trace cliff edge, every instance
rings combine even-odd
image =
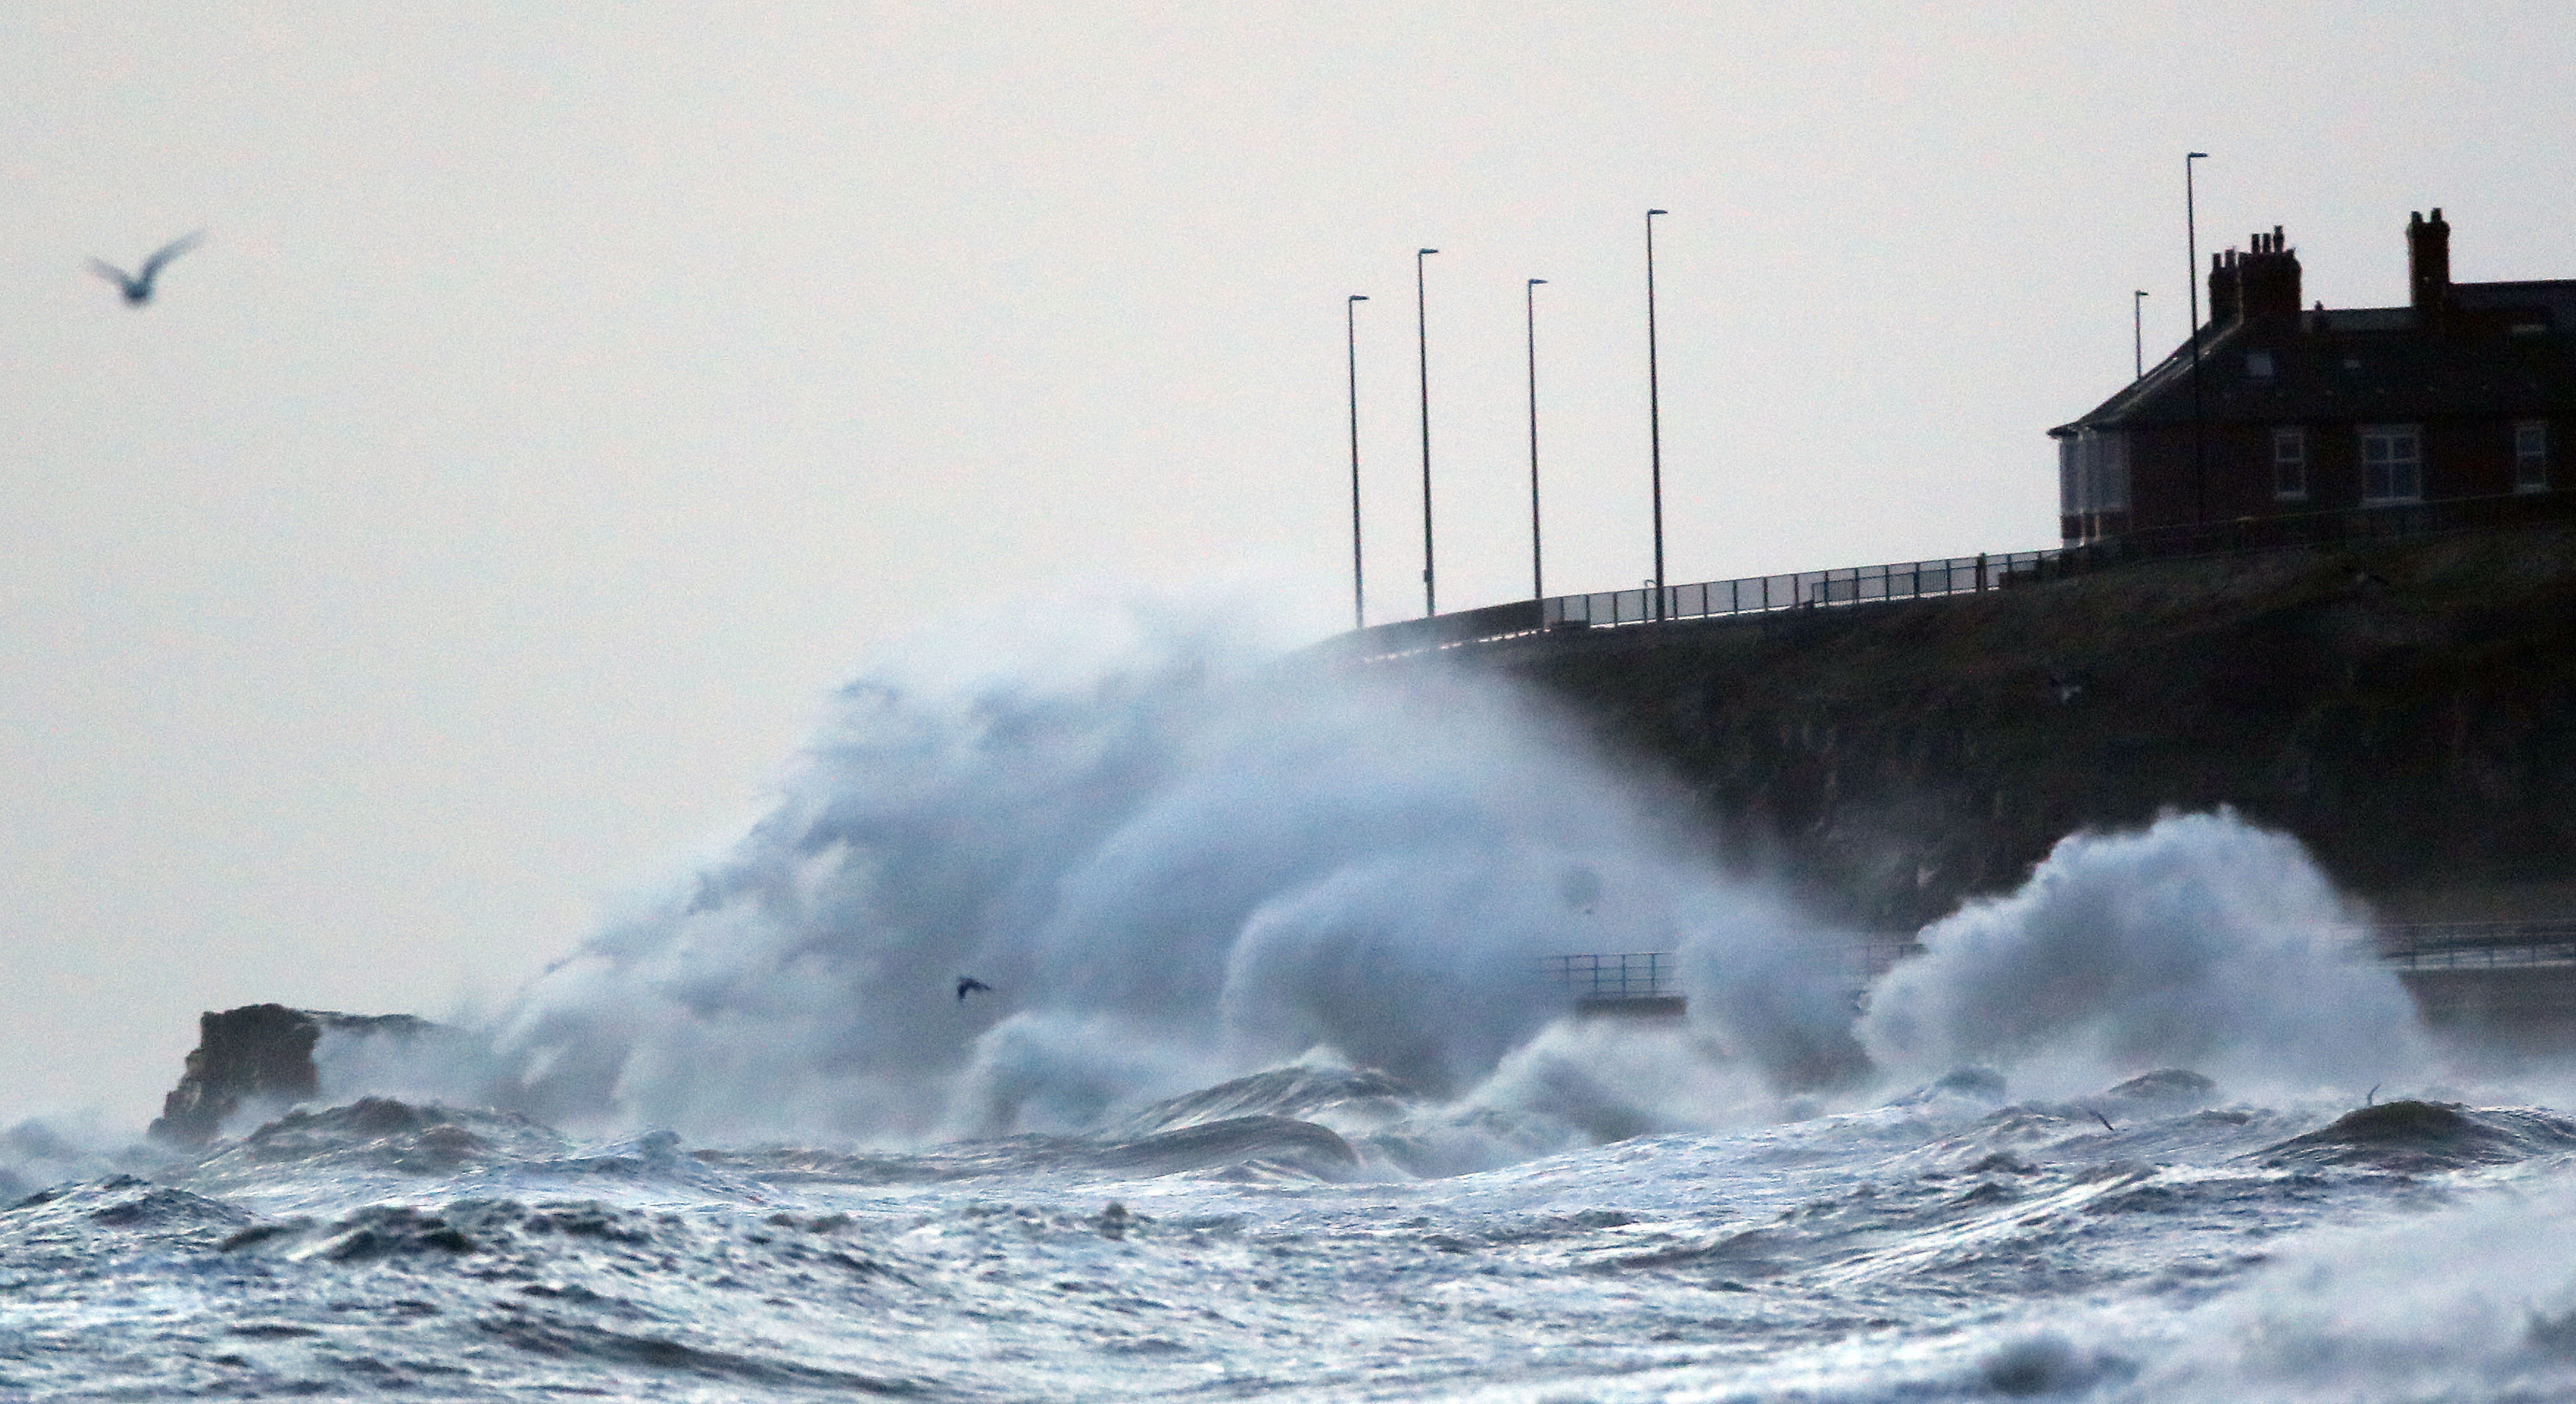
[[[2298,835],[2337,881],[2397,920],[2495,919],[2576,911],[2576,527],[2552,525],[2361,548],[2144,563],[2084,577],[1936,600],[1535,636],[1451,653],[1523,679],[1564,704],[1611,746],[1669,777],[1712,828],[1729,860],[1782,873],[1846,919],[1882,926],[1918,925],[1977,895],[2008,890],[2067,832],[2149,823],[2160,810],[2233,806],[2253,821]]]

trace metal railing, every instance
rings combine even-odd
[[[1666,999],[1681,995],[1675,952],[1640,952],[1616,954],[1575,954],[1546,957],[1542,964],[1549,978],[1587,1000],[1627,1000]]]
[[[2534,921],[2415,924],[2380,927],[2375,934],[2384,961],[2403,969],[2491,969],[2576,964],[2576,920],[2554,919]]]
[[[2576,917],[2543,920],[2389,924],[2345,929],[2341,934],[2391,967],[2406,970],[2433,969],[2499,969],[2576,964]],[[1925,950],[1913,934],[1885,933],[1847,944],[1840,953],[1845,972],[1867,983]]]
[[[1996,589],[2014,580],[2037,578],[2062,551],[2033,551],[1801,572],[1709,582],[1554,597],[1542,602],[1541,626],[1603,627],[1931,597]]]
[[[2339,933],[2376,954],[2381,963],[2398,970],[2477,970],[2576,965],[2576,918],[2519,921],[2391,924],[2343,929]],[[1676,1000],[1682,995],[1675,952],[1556,955],[1541,963],[1548,981],[1572,992],[1580,1002],[1593,1005],[1621,1001]],[[1868,935],[1839,949],[1839,964],[1856,988],[1864,988],[1896,966],[1925,952],[1914,932]]]
[[[1364,661],[1384,660],[1561,629],[1634,626],[1945,597],[2075,576],[2132,562],[2358,544],[2527,525],[2576,517],[2576,489],[2393,505],[2144,529],[2072,547],[1822,570],[1514,601],[1464,612],[1370,626],[1319,646]]]

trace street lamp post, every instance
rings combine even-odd
[[[1663,617],[1663,588],[1665,577],[1663,519],[1661,495],[1660,449],[1659,374],[1657,358],[1656,309],[1652,219],[1667,211],[1651,208],[1646,215],[1646,260],[1649,345],[1650,443],[1654,578],[1654,600],[1650,617],[1659,620]]]
[[[1348,349],[1352,527],[1353,537],[1354,628],[1365,628],[1363,560],[1362,552],[1359,441],[1357,426],[1355,308],[1357,301],[1368,300],[1367,295],[1350,295],[1346,301],[1346,341]]]
[[[2133,342],[2136,365],[2135,377],[2139,379],[2143,377],[2142,300],[2150,294],[2144,290],[2133,290]]]
[[[2196,216],[2192,161],[2208,158],[2207,153],[2189,152],[2186,158],[2186,191],[2188,282],[2190,300],[2193,409],[2193,452],[2195,487],[2195,525],[2206,524],[2206,483],[2203,396],[2200,369],[2201,330],[2197,296],[2199,273],[2196,249]]]
[[[1417,251],[1417,324],[1421,406],[1423,515],[1424,519],[1424,565],[1422,577],[1425,590],[1426,618],[1436,615],[1433,524],[1427,367],[1427,325],[1423,257],[1439,252],[1435,249],[1424,248]]]
[[[1541,529],[1537,402],[1536,398],[1534,289],[1548,280],[1532,278],[1525,285],[1525,307],[1528,355],[1530,473],[1532,513],[1533,599],[1544,599]]]

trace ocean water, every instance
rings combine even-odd
[[[2022,885],[1915,932],[1922,952],[1886,971],[1762,874],[1707,853],[1670,785],[1586,749],[1574,724],[1494,682],[1432,667],[1336,674],[1270,661],[1187,619],[1145,609],[1072,640],[961,629],[876,660],[846,691],[765,812],[624,905],[487,1020],[411,1045],[325,1035],[317,1100],[248,1108],[203,1148],[155,1144],[108,1126],[27,1122],[0,1133],[0,1398],[408,1397],[1664,1400],[2534,1400],[2576,1397],[2576,1122],[2556,1071],[2499,1065],[2426,1037],[2398,980],[2360,950],[2365,917],[2289,839],[2218,812],[2066,838]],[[1669,951],[1689,1005],[1675,1020],[1582,1017],[1550,956]]]
[[[889,1396],[969,1400],[1164,1398],[1583,1400],[1732,1399],[2560,1399],[2576,1390],[2576,1123],[2535,1107],[2259,1105],[2211,1093],[2034,1104],[1975,1074],[1871,1108],[1728,1132],[1639,1136],[1450,1176],[1407,1171],[1423,1140],[1476,1131],[1367,1074],[1301,1067],[1238,1091],[1229,1116],[1091,1138],[1017,1137],[910,1153],[686,1146],[666,1133],[579,1143],[522,1117],[374,1100],[294,1114],[201,1156],[80,1172],[0,1213],[0,1394],[44,1399],[402,1393],[419,1398]]]

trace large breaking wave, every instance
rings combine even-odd
[[[2074,834],[2061,841],[2020,890],[2000,899],[1972,903],[1921,933],[1924,956],[1891,969],[1875,988],[1858,1034],[1882,1066],[1936,1072],[1966,1061],[2042,1069],[2063,1091],[2144,1066],[2192,1065],[2233,1084],[2359,1085],[2419,1072],[2425,1055],[2411,998],[2388,970],[2356,959],[2365,924],[2290,836],[2258,830],[2223,812],[2167,817],[2141,833]]]
[[[2015,898],[1968,909],[1925,935],[1931,956],[1900,969],[1863,1006],[1846,958],[1855,939],[1712,861],[1675,803],[1592,749],[1578,724],[1494,679],[1422,663],[1372,669],[1261,661],[1213,630],[1140,613],[1029,657],[970,635],[885,657],[840,691],[765,815],[666,893],[608,925],[518,996],[496,1026],[497,1100],[562,1124],[655,1124],[696,1136],[824,1134],[876,1142],[1087,1127],[1141,1103],[1305,1057],[1381,1069],[1432,1095],[1550,1106],[1595,1133],[1712,1123],[1765,1098],[1890,1074],[2059,1058],[2119,1071],[2218,1057],[2243,1075],[2271,1060],[2309,1082],[2378,1080],[2390,1070],[2372,1030],[2412,1023],[2393,978],[2343,961],[2321,938],[2264,935],[2341,920],[2342,908],[2294,842],[2218,816],[2172,820],[2144,834],[2070,840]],[[1565,1024],[1568,996],[1542,973],[1551,954],[1678,950],[1693,1009],[1687,1032],[1652,1039]],[[2290,1019],[2265,998],[2331,970],[2341,1009]],[[994,991],[955,994],[967,974]]]

